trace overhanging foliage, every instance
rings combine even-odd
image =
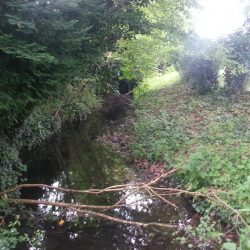
[[[0,100],[0,130],[6,129],[17,125],[30,111],[36,105],[44,99],[50,99],[56,95],[59,86],[87,74],[101,60],[103,53],[114,49],[116,41],[121,37],[128,38],[139,32],[145,33],[147,29],[147,23],[142,12],[139,7],[147,4],[148,0],[139,1],[135,0],[114,1],[110,0],[57,0],[53,1],[39,0],[12,0],[0,2],[0,55],[1,59],[0,66],[0,85],[1,89]]]

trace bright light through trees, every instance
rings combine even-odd
[[[202,7],[202,9],[195,11],[194,17],[194,21],[195,29],[199,36],[206,38],[214,39],[231,33],[243,25],[244,21],[244,8],[246,1],[238,0],[200,0],[199,2]]]

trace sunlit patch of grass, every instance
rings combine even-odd
[[[145,84],[148,85],[149,90],[156,90],[161,89],[170,85],[175,84],[179,82],[180,82],[180,76],[179,72],[175,71],[161,75],[159,75],[152,77],[148,78],[145,80]]]
[[[135,102],[138,98],[140,98],[146,94],[146,95],[151,93],[152,92],[157,92],[162,89],[166,88],[172,85],[177,84],[181,81],[181,77],[178,71],[172,71],[164,74],[158,74],[158,75],[147,78],[134,89],[134,98]]]

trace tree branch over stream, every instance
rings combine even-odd
[[[143,192],[148,195],[151,199],[156,199],[172,207],[176,210],[179,210],[176,204],[166,198],[166,196],[185,195],[203,198],[215,202],[217,205],[222,206],[231,211],[235,214],[241,223],[245,225],[248,225],[239,212],[224,201],[217,195],[220,193],[228,194],[225,191],[212,189],[206,194],[199,192],[191,192],[183,189],[163,187],[159,187],[159,182],[166,179],[177,171],[177,169],[173,169],[165,173],[164,173],[153,179],[147,182],[144,182],[132,184],[131,183],[111,186],[103,189],[97,189],[79,190],[60,187],[55,187],[43,184],[22,184],[10,189],[0,192],[0,198],[1,196],[9,203],[19,205],[41,205],[59,207],[74,211],[76,212],[78,216],[89,215],[111,221],[111,222],[130,225],[134,225],[140,227],[148,227],[153,226],[165,228],[177,228],[177,225],[153,222],[145,223],[134,221],[128,221],[106,214],[107,213],[116,208],[127,207],[138,204],[141,200],[127,204],[125,199],[137,192]],[[95,205],[72,203],[49,201],[44,200],[22,199],[8,197],[13,193],[24,188],[34,188],[47,189],[60,192],[67,193],[95,195],[101,195],[105,193],[116,193],[122,191],[127,190],[130,192],[122,197],[113,205]]]

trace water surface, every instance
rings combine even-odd
[[[94,116],[89,121],[67,126],[61,133],[31,152],[24,154],[24,160],[28,167],[27,183],[41,183],[54,186],[78,189],[101,188],[126,182],[132,184],[141,179],[126,164],[121,156],[97,138],[110,126],[110,121],[106,122],[103,118]],[[169,249],[177,250],[186,248],[178,244],[172,230],[163,230],[159,228],[142,229],[135,226],[116,224],[87,216],[80,217],[73,211],[66,210],[56,207],[40,205],[33,209],[35,213],[33,220],[34,227],[25,229],[30,234],[35,228],[43,231],[35,239],[40,243],[39,247],[20,246],[20,249],[64,250],[101,249]],[[184,229],[189,223],[192,212],[185,202],[180,199],[174,201],[179,206],[178,210],[154,200],[141,191],[133,192],[128,188],[115,194],[97,195],[99,196],[65,194],[51,190],[42,189],[24,190],[22,196],[27,198],[59,202],[75,202],[84,204],[111,205],[121,198],[131,193],[125,200],[127,207],[113,209],[112,214],[122,219],[144,222],[158,222],[175,224]],[[59,226],[60,222],[64,225]]]

